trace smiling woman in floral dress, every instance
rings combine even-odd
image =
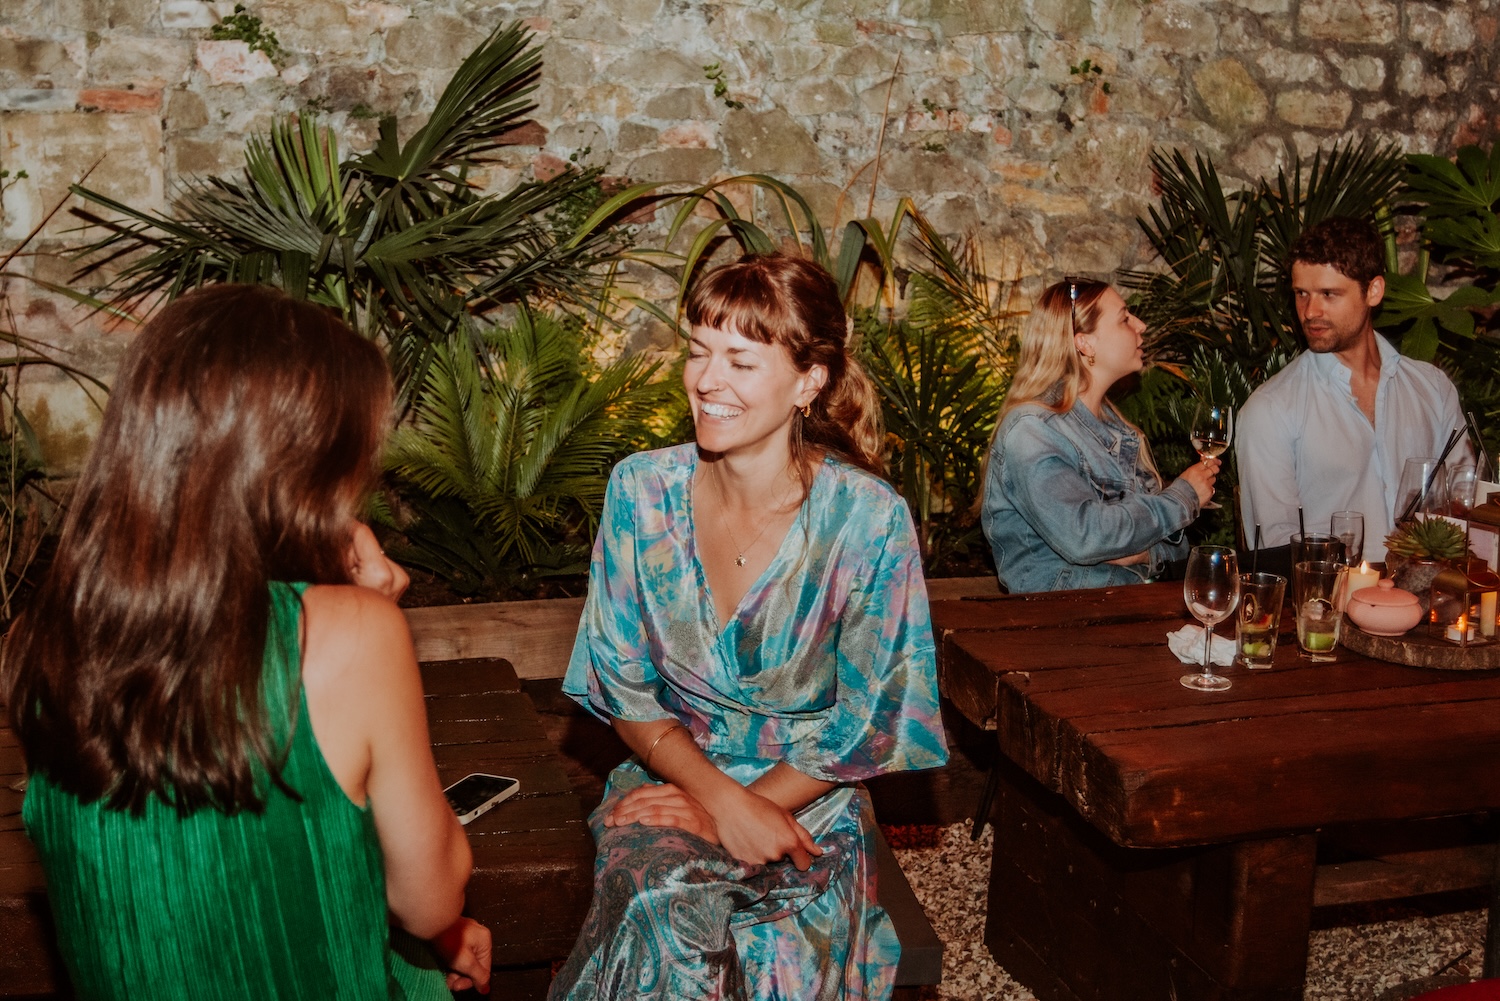
[[[636,755],[615,769],[591,822],[597,842],[595,901],[574,952],[552,986],[555,998],[884,998],[890,996],[899,948],[888,917],[874,900],[873,813],[861,779],[884,772],[940,766],[947,758],[937,705],[934,651],[920,562],[909,512],[879,473],[879,413],[870,382],[846,350],[847,321],[833,280],[817,266],[788,256],[747,257],[706,274],[689,295],[686,314],[692,327],[685,377],[697,442],[632,456],[614,470],[593,558],[589,594],[564,689],[613,726]]]

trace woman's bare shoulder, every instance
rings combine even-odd
[[[403,613],[393,601],[367,588],[350,585],[314,585],[303,594],[305,642],[304,651],[304,674],[314,676],[325,672],[338,675],[356,668],[368,679],[372,672],[409,669],[414,660],[410,631]]]

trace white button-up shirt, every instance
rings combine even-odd
[[[1285,545],[1297,529],[1300,506],[1308,532],[1328,532],[1332,513],[1343,509],[1363,512],[1365,523],[1365,560],[1382,560],[1386,552],[1384,540],[1392,529],[1396,490],[1407,458],[1439,456],[1452,430],[1464,427],[1457,392],[1449,378],[1434,365],[1404,357],[1382,335],[1375,335],[1381,361],[1373,427],[1361,410],[1351,390],[1351,371],[1332,353],[1304,352],[1254,392],[1239,415],[1234,442],[1240,474],[1242,516],[1246,540],[1253,543],[1256,523],[1261,525],[1265,547]],[[1472,456],[1465,442],[1455,450],[1455,455]]]

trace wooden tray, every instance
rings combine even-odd
[[[1453,643],[1429,636],[1427,623],[1422,623],[1404,635],[1392,637],[1377,636],[1364,632],[1345,616],[1340,643],[1352,651],[1371,658],[1418,667],[1446,670],[1487,670],[1500,669],[1500,637],[1493,638],[1487,643],[1462,649]]]

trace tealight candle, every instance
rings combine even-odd
[[[1347,606],[1349,597],[1359,590],[1376,585],[1380,579],[1380,572],[1370,567],[1368,561],[1364,561],[1358,568],[1352,568],[1347,575],[1343,599],[1340,603],[1341,609]]]
[[[1448,640],[1457,643],[1469,642],[1474,640],[1476,632],[1474,626],[1470,625],[1466,615],[1460,615],[1455,623],[1447,627],[1445,635]]]

